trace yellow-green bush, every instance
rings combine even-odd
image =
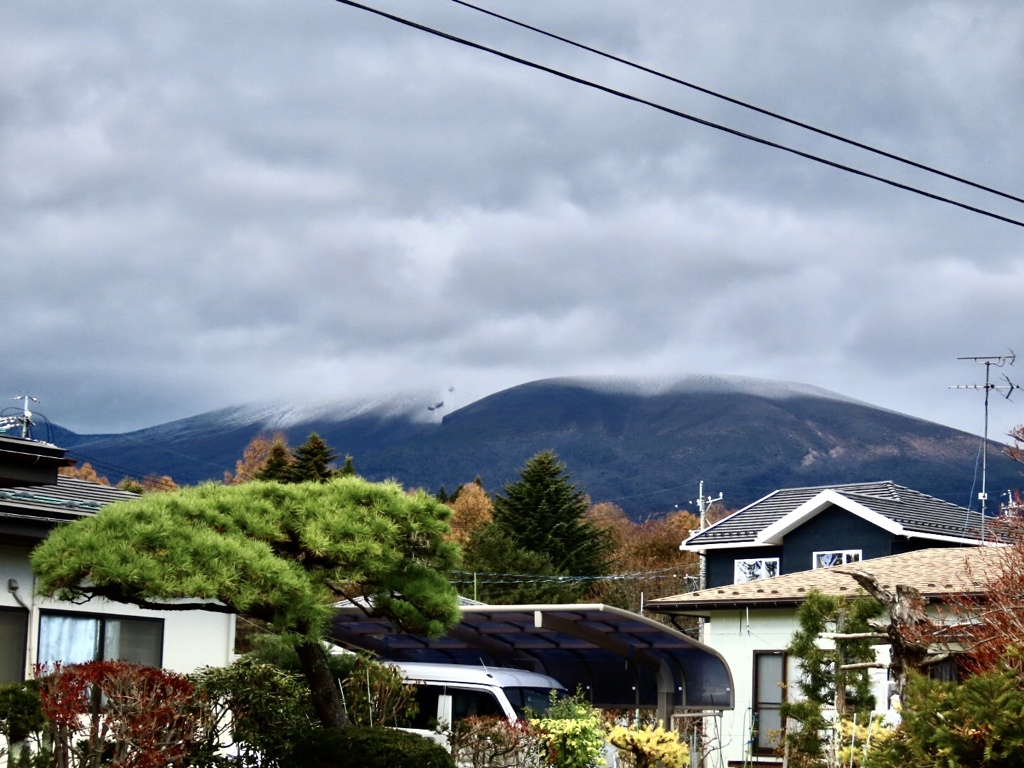
[[[620,757],[636,768],[681,768],[689,763],[688,747],[679,741],[678,735],[671,731],[665,731],[661,723],[654,724],[626,726],[618,725],[613,726],[608,735],[608,741],[618,749]]]

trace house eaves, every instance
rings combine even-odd
[[[742,608],[795,606],[803,602],[809,593],[816,590],[827,594],[857,596],[861,590],[850,574],[854,571],[863,571],[875,576],[885,589],[894,590],[897,584],[913,586],[928,600],[942,601],[952,594],[965,595],[980,595],[992,579],[999,575],[1005,547],[994,546],[962,548],[937,548],[920,550],[843,565],[786,574],[762,580],[721,586],[647,601],[646,607],[655,612],[690,615],[706,615],[706,611]]]

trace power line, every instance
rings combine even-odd
[[[477,584],[481,585],[514,584],[575,583],[580,582],[597,581],[649,580],[657,578],[665,578],[669,575],[687,580],[696,580],[696,576],[686,573],[687,567],[684,563],[682,566],[674,566],[648,571],[597,576],[567,576],[552,574],[526,574],[455,571],[449,573],[454,577],[465,577],[449,579],[454,584]]]
[[[335,0],[338,2],[379,16],[403,25],[507,60],[632,102],[644,105],[679,118],[772,148],[780,150],[829,167],[879,182],[889,186],[1023,228],[1024,221],[1014,219],[853,167],[707,120],[632,94],[609,87],[454,35],[351,0]]]
[[[1024,198],[1019,197],[872,146],[827,130],[710,89],[573,40],[462,0],[451,0],[451,2],[588,52],[682,86],[814,133],[935,175],[1023,204]]]

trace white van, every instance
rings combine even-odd
[[[513,721],[523,718],[527,709],[537,713],[544,713],[549,705],[552,690],[565,693],[564,686],[553,678],[546,675],[517,669],[440,663],[414,662],[388,662],[400,671],[406,681],[416,686],[417,714],[408,729],[437,740],[437,726],[444,723],[449,729],[468,716],[503,716]]]

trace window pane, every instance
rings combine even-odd
[[[494,696],[488,692],[475,690],[462,690],[450,688],[448,690],[452,697],[452,717],[453,725],[468,716],[504,716],[504,713]]]
[[[780,707],[785,698],[784,688],[786,656],[781,652],[754,652],[755,687],[753,707],[757,725],[755,751],[760,754],[772,753],[780,744],[783,725]]]
[[[418,709],[417,714],[410,722],[409,727],[420,729],[434,730],[438,724],[438,698],[445,693],[444,687],[421,684],[417,684],[415,696]]]
[[[757,671],[757,686],[756,697],[759,704],[780,704],[783,700],[783,671],[784,657],[780,654],[762,654],[757,657],[758,666]]]
[[[162,622],[141,620],[106,618],[104,624],[104,659],[126,661],[154,667],[161,667],[162,635]]]
[[[762,560],[735,560],[734,581],[740,583],[759,580],[763,578],[762,573]]]
[[[21,681],[24,675],[26,643],[28,624],[28,612],[18,610],[8,611],[3,609],[0,613],[0,684]]]
[[[84,663],[98,659],[100,635],[98,619],[44,614],[40,620],[40,632],[38,658],[39,663],[51,665],[59,661],[64,664]]]
[[[758,713],[758,723],[757,746],[761,751],[773,751],[781,744],[782,720],[780,710],[776,708],[761,708]]]

